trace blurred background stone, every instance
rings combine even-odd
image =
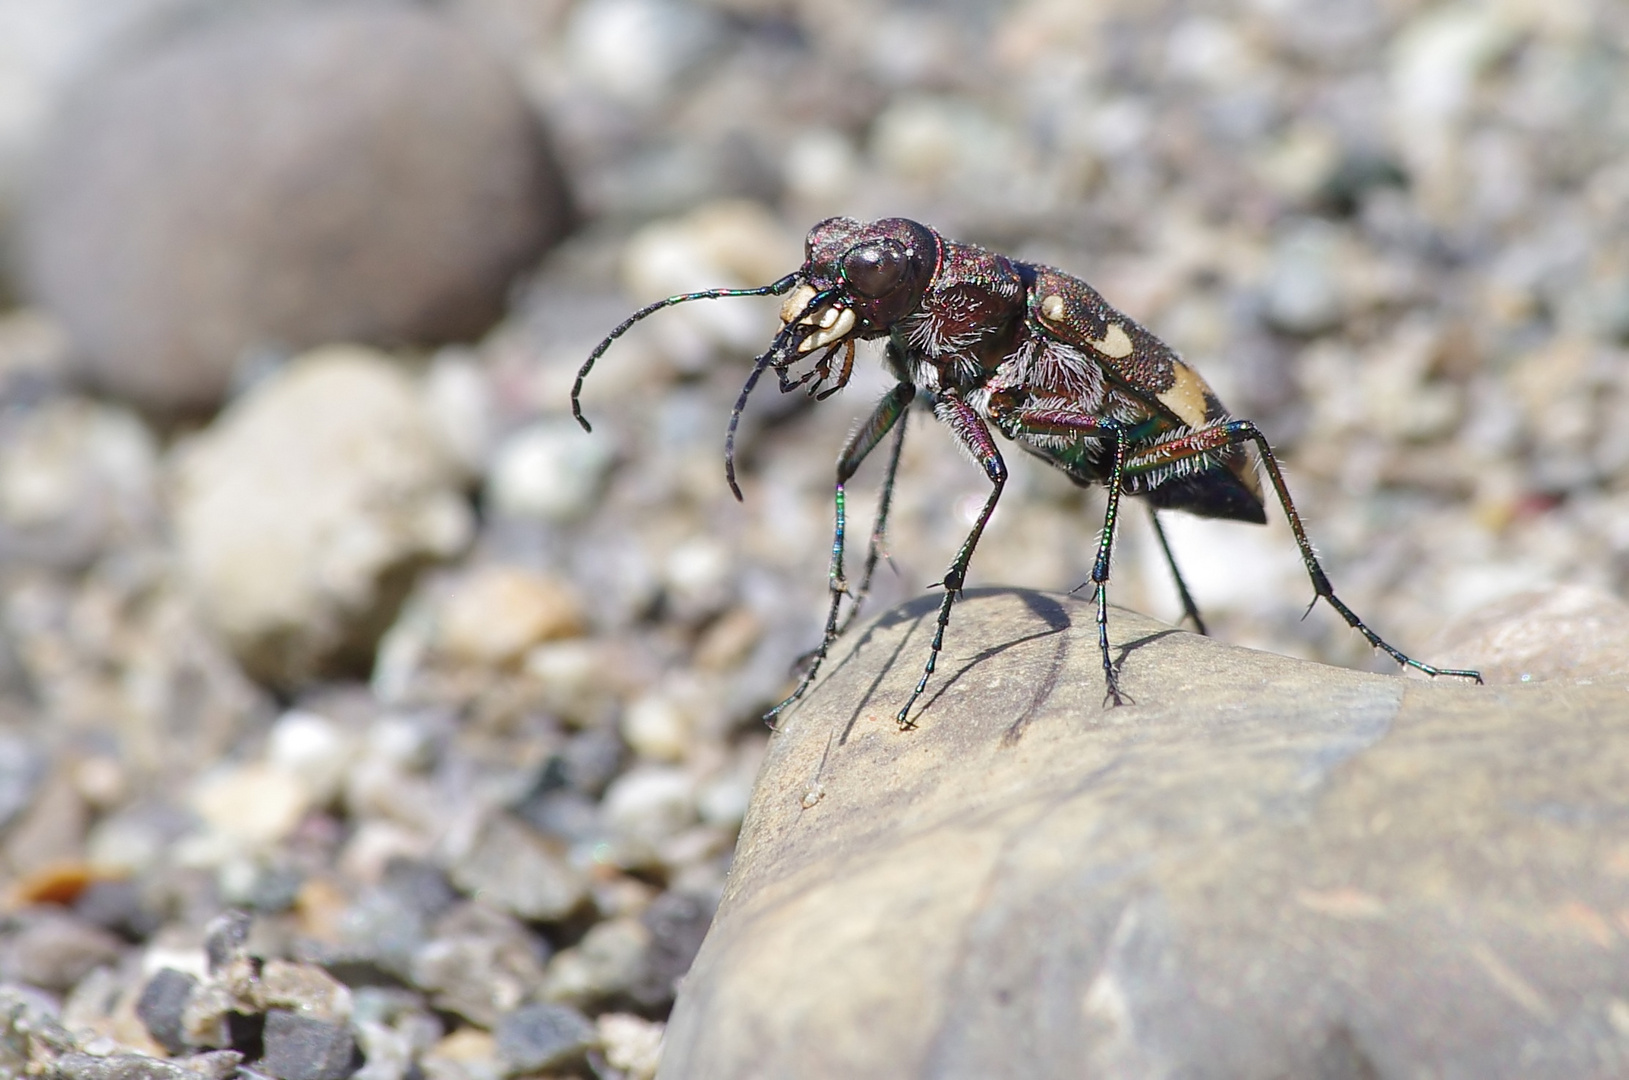
[[[365,664],[423,563],[456,554],[468,542],[472,520],[458,489],[461,469],[431,427],[417,383],[380,353],[345,346],[307,354],[256,388],[177,455],[174,510],[181,562],[204,610],[252,674],[287,686],[326,671]]]
[[[1447,666],[1472,657],[1489,684],[1608,679],[1629,673],[1629,604],[1604,590],[1580,586],[1562,586],[1520,593],[1471,612],[1444,628],[1433,643],[1435,655]]]
[[[65,322],[92,382],[159,411],[209,409],[256,356],[284,354],[333,340],[396,343],[470,338],[499,318],[508,284],[560,233],[567,218],[565,190],[536,123],[503,65],[467,34],[433,11],[407,4],[286,5],[190,20],[163,39],[125,55],[79,89],[42,150],[29,213],[26,274],[33,294]]]

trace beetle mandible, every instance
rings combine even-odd
[[[921,395],[985,472],[991,491],[941,582],[944,592],[928,657],[914,690],[895,717],[902,728],[914,726],[909,713],[929,683],[975,549],[1009,476],[992,430],[1063,471],[1076,484],[1106,486],[1106,512],[1091,573],[1107,705],[1125,703],[1107,635],[1107,588],[1121,495],[1142,496],[1152,507],[1259,524],[1266,522],[1258,462],[1287,518],[1314,590],[1375,648],[1419,672],[1483,681],[1477,671],[1439,668],[1412,659],[1382,639],[1337,597],[1307,537],[1272,449],[1254,422],[1232,417],[1202,378],[1165,343],[1107,303],[1088,283],[1054,268],[1021,262],[973,245],[948,241],[926,225],[898,217],[869,223],[838,216],[816,224],[807,236],[803,267],[760,288],[706,290],[666,298],[638,310],[600,342],[578,372],[571,398],[573,416],[588,430],[579,401],[583,381],[607,348],[638,321],[663,308],[696,299],[784,295],[779,333],[757,359],[734,405],[725,440],[726,478],[738,500],[733,443],[742,409],[765,370],[773,370],[783,392],[803,387],[822,400],[849,383],[856,341],[886,339],[885,364],[897,382],[848,440],[838,459],[835,488],[836,525],[828,578],[830,602],[825,631],[796,690],[767,714],[772,718],[805,693],[834,641],[854,618],[878,560],[910,404]],[[894,440],[861,584],[851,591],[844,576],[845,486],[865,457],[892,432]],[[1185,611],[1205,630],[1172,560]],[[1156,532],[1168,560],[1171,552],[1155,515]],[[852,600],[846,619],[839,619],[844,596]]]

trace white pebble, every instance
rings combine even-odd
[[[569,417],[539,421],[510,435],[497,449],[487,483],[486,495],[489,506],[502,516],[561,522],[577,519],[593,507],[614,457],[613,439],[589,437]]]

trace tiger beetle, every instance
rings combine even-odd
[[[579,370],[570,398],[574,417],[591,431],[579,405],[583,381],[611,344],[639,321],[664,308],[698,299],[783,295],[780,330],[752,368],[732,410],[725,441],[725,478],[738,500],[733,447],[742,410],[764,371],[774,371],[783,393],[800,388],[823,400],[850,382],[857,340],[885,339],[885,365],[897,382],[850,437],[836,462],[836,524],[828,578],[830,603],[823,637],[795,690],[765,716],[770,720],[806,693],[834,641],[852,621],[868,589],[882,546],[909,406],[920,395],[985,472],[991,491],[941,582],[944,590],[928,657],[913,691],[895,717],[902,730],[935,669],[953,604],[961,593],[972,556],[1009,476],[991,429],[1055,466],[1080,486],[1105,485],[1106,508],[1090,582],[1095,592],[1097,634],[1106,686],[1105,706],[1125,704],[1107,638],[1107,584],[1122,494],[1142,496],[1153,510],[1176,509],[1206,517],[1265,524],[1265,505],[1257,469],[1259,461],[1290,524],[1313,589],[1376,649],[1421,672],[1483,681],[1477,671],[1439,668],[1412,659],[1382,639],[1337,597],[1311,546],[1268,440],[1252,421],[1233,418],[1203,379],[1166,344],[1106,302],[1088,283],[1054,268],[1020,262],[982,248],[946,240],[928,226],[897,217],[868,223],[838,216],[816,224],[807,237],[802,268],[759,288],[721,288],[673,296],[640,308],[599,343]],[[892,432],[892,444],[862,579],[852,591],[844,575],[845,487],[863,460]],[[1177,582],[1186,615],[1204,629],[1154,513],[1156,534]],[[840,619],[843,597],[852,599],[847,616]]]

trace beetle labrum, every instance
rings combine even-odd
[[[573,415],[588,430],[579,399],[584,380],[600,356],[638,321],[666,307],[692,300],[781,294],[781,329],[753,367],[736,401],[725,440],[726,478],[738,500],[733,451],[736,428],[748,396],[766,370],[774,370],[783,393],[801,387],[821,399],[844,387],[852,375],[856,341],[886,339],[885,364],[897,382],[850,437],[838,458],[835,488],[836,524],[829,575],[830,604],[824,635],[794,693],[770,711],[773,716],[804,695],[833,642],[852,620],[877,564],[909,406],[922,396],[984,471],[991,491],[941,582],[944,590],[927,661],[913,692],[895,717],[902,728],[912,726],[910,712],[934,672],[954,602],[962,589],[974,551],[1009,476],[991,429],[1085,485],[1107,489],[1106,511],[1091,576],[1107,703],[1124,703],[1107,635],[1107,588],[1121,495],[1141,495],[1152,507],[1259,524],[1266,522],[1258,461],[1286,515],[1317,598],[1325,600],[1374,647],[1408,668],[1482,682],[1476,671],[1433,667],[1409,657],[1379,637],[1335,593],[1310,544],[1272,449],[1254,422],[1232,417],[1201,377],[1167,345],[1109,304],[1084,281],[1050,267],[1023,263],[973,245],[948,241],[926,226],[900,217],[867,223],[838,216],[809,231],[802,268],[760,288],[706,290],[662,299],[635,312],[597,346],[580,369],[572,393]],[[862,581],[851,591],[844,575],[845,486],[865,457],[892,432],[893,443]],[[1204,630],[1178,573],[1185,610]],[[1156,532],[1169,560],[1170,552],[1155,516]],[[846,619],[839,619],[845,595],[852,600]]]

